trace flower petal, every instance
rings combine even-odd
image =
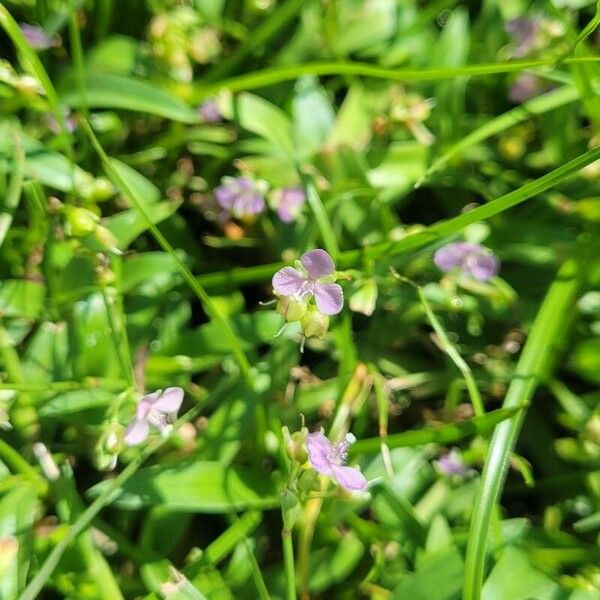
[[[300,259],[301,263],[306,269],[310,278],[315,279],[332,274],[335,270],[335,266],[331,257],[325,250],[320,249],[316,249],[302,255]]]
[[[320,473],[326,475],[332,475],[332,463],[330,456],[333,450],[333,446],[326,436],[321,432],[314,432],[307,435],[307,444],[309,456],[309,460],[313,468]]]
[[[149,412],[154,404],[160,396],[160,392],[152,392],[142,397],[138,402],[136,412],[136,420],[145,420]]]
[[[476,280],[483,281],[487,281],[496,275],[499,269],[500,264],[498,259],[492,254],[484,253],[483,252],[469,257],[466,262],[465,267]]]
[[[461,266],[465,258],[469,253],[479,251],[479,246],[465,242],[457,242],[448,244],[437,250],[434,256],[434,262],[439,269],[445,272]]]
[[[341,486],[348,490],[360,490],[362,491],[367,489],[368,483],[365,477],[359,469],[347,466],[332,465],[333,476]]]
[[[317,307],[320,312],[325,315],[333,315],[337,314],[342,310],[344,302],[343,291],[340,285],[336,284],[325,284],[317,282],[314,287],[314,294]]]
[[[176,413],[179,409],[182,403],[184,395],[183,389],[179,387],[171,387],[164,390],[163,392],[154,403],[153,407],[157,410],[165,414]]]
[[[149,424],[145,421],[135,419],[127,428],[124,437],[125,444],[131,446],[140,444],[147,438],[149,431]]]
[[[292,267],[284,267],[275,273],[272,279],[272,285],[276,294],[284,296],[292,296],[300,291],[302,284],[306,281],[302,275],[302,274]]]

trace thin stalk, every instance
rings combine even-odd
[[[21,196],[23,185],[23,181],[25,170],[25,154],[19,139],[15,135],[14,154],[14,163],[12,176],[7,189],[5,193],[4,204],[0,217],[0,247],[2,245],[13,220],[13,216],[18,206]]]
[[[441,323],[435,315],[425,295],[422,287],[416,286],[417,292],[428,319],[439,339],[441,348],[446,353],[463,375],[471,401],[476,416],[481,416],[485,414],[485,408],[476,382],[470,368],[448,337]]]
[[[161,437],[142,449],[137,457],[114,479],[110,483],[97,499],[85,509],[69,529],[67,533],[56,545],[52,550],[38,572],[20,596],[18,600],[35,600],[42,590],[46,582],[52,575],[65,551],[69,546],[92,522],[105,505],[109,503],[113,495],[141,466],[147,459],[169,441],[169,437]],[[220,384],[206,399],[206,402],[215,402],[221,399],[235,384],[235,378],[231,378]],[[174,431],[184,424],[198,417],[206,405],[202,402],[191,409],[174,423]]]
[[[305,186],[307,197],[307,201],[315,218],[318,227],[326,250],[332,257],[335,262],[340,252],[335,233],[332,226],[324,206],[313,182],[305,177]]]
[[[292,534],[294,521],[289,511],[282,504],[281,508],[283,524],[282,533],[282,539],[284,563],[284,568],[286,584],[286,600],[296,600],[296,585],[295,566]]]
[[[10,467],[11,467],[14,472],[19,473],[34,481],[39,481],[41,478],[36,469],[29,464],[21,455],[18,451],[13,448],[0,437],[0,459]]]
[[[375,66],[370,64],[357,62],[316,62],[290,66],[274,67],[241,75],[206,85],[199,84],[193,96],[193,101],[198,101],[214,95],[221,90],[236,92],[261,88],[296,79],[305,75],[329,76],[336,75],[354,75],[387,80],[408,82],[419,81],[433,81],[451,79],[462,76],[482,76],[531,70],[562,64],[568,65],[600,62],[600,56],[578,56],[561,59],[520,60],[495,63],[468,65],[457,67],[436,67],[420,69],[398,69]]]

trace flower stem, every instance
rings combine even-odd
[[[296,600],[296,581],[293,542],[292,536],[293,526],[293,518],[288,509],[286,509],[282,502],[282,517],[283,521],[282,536],[284,568],[286,583],[286,600]]]

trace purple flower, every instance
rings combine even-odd
[[[279,200],[277,208],[278,215],[282,222],[289,223],[295,220],[299,214],[302,207],[306,200],[306,196],[304,190],[299,187],[289,187],[281,189],[279,196]]]
[[[469,470],[462,460],[460,453],[455,447],[451,451],[443,455],[436,461],[434,463],[440,474],[450,477],[455,476],[463,476],[469,473]]]
[[[199,105],[197,110],[199,115],[205,123],[217,123],[221,121],[222,117],[217,100],[213,98],[205,101]]]
[[[143,442],[147,437],[149,433],[149,426],[153,425],[162,433],[168,431],[169,423],[175,419],[184,397],[184,393],[182,389],[178,387],[170,387],[163,391],[159,391],[146,395],[140,399],[138,403],[135,417],[126,430],[124,438],[124,442],[128,445],[137,445]]]
[[[506,22],[505,27],[506,32],[510,35],[515,45],[511,55],[515,58],[521,58],[527,55],[535,47],[540,27],[540,22],[532,18],[515,18]]]
[[[333,478],[343,487],[348,490],[358,490],[363,491],[367,489],[367,480],[359,469],[346,466],[348,447],[357,440],[351,433],[347,434],[341,443],[334,445],[321,431],[308,434],[307,439],[307,444],[310,463],[317,472]]]
[[[33,25],[21,22],[19,25],[22,33],[31,47],[36,50],[45,50],[57,45],[57,39],[49,36],[44,32],[43,28],[38,25]]]
[[[241,218],[262,213],[265,207],[263,192],[257,182],[245,177],[223,177],[221,181],[221,185],[214,189],[214,194],[217,202],[222,209],[234,217]]]
[[[78,123],[76,115],[71,113],[70,109],[63,107],[62,110],[64,116],[66,128],[69,133],[73,133],[77,128]],[[61,133],[62,129],[60,124],[52,113],[46,113],[43,117],[43,121],[51,132],[55,134]]]
[[[278,295],[292,298],[298,300],[306,300],[313,296],[318,310],[324,315],[336,315],[342,310],[344,301],[342,288],[337,284],[331,282],[335,267],[330,255],[324,250],[316,249],[302,255],[296,268],[287,266],[281,269],[273,276],[272,281],[274,292]]]
[[[490,250],[478,244],[474,244],[467,242],[457,242],[448,244],[437,250],[434,256],[434,262],[439,269],[446,272],[458,269],[464,274],[470,275],[480,281],[486,281],[495,276],[499,269],[500,262]]]
[[[515,81],[511,85],[509,89],[508,96],[509,100],[516,103],[521,103],[537,96],[546,91],[547,87],[543,85],[541,79],[537,76],[531,73],[526,72],[519,75]]]

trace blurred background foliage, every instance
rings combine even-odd
[[[600,120],[599,63],[563,60],[597,56],[596,4],[585,0],[455,2],[450,0],[199,0],[189,1],[42,0],[3,3],[0,22],[0,300],[0,599],[16,599],[69,529],[139,451],[118,442],[141,392],[177,385],[186,390],[184,408],[198,411],[126,482],[63,555],[41,592],[47,598],[285,598],[279,495],[288,473],[280,426],[299,430],[302,416],[311,430],[336,422],[359,438],[351,457],[375,483],[363,497],[332,491],[302,506],[294,531],[297,587],[302,598],[452,600],[466,593],[464,560],[470,520],[494,424],[514,413],[498,412],[543,299],[565,260],[577,262],[579,275],[566,310],[549,308],[537,328],[553,327],[536,380],[539,384],[509,464],[503,498],[492,514],[482,598],[486,600],[584,600],[599,598],[600,458],[600,356],[599,163],[587,159],[517,206],[502,205],[489,219],[456,226],[410,247],[432,225],[486,205],[568,163],[596,145]],[[329,250],[343,275],[346,306],[323,339],[309,338],[301,354],[298,329],[290,325],[275,338],[284,321],[270,305],[270,279],[277,269],[317,246]],[[502,261],[501,275],[486,283],[442,275],[431,261],[434,250],[456,238],[487,245]],[[256,218],[222,219],[212,193],[222,177],[241,175],[262,182],[270,208]],[[436,326],[464,359],[481,391],[487,415],[475,417],[462,376]],[[302,185],[309,198],[292,224],[276,215],[277,190]],[[7,13],[18,23],[40,24],[46,48],[24,51],[13,43]],[[186,281],[186,268],[210,297],[208,302]],[[48,458],[49,452],[61,469],[49,480]],[[423,295],[394,275],[389,267],[419,285]],[[442,459],[452,450],[458,466],[453,471]],[[103,160],[93,142],[94,135],[110,159]],[[524,33],[515,20],[537,24]],[[151,223],[176,252],[161,244]],[[212,391],[234,378],[224,394]]]

